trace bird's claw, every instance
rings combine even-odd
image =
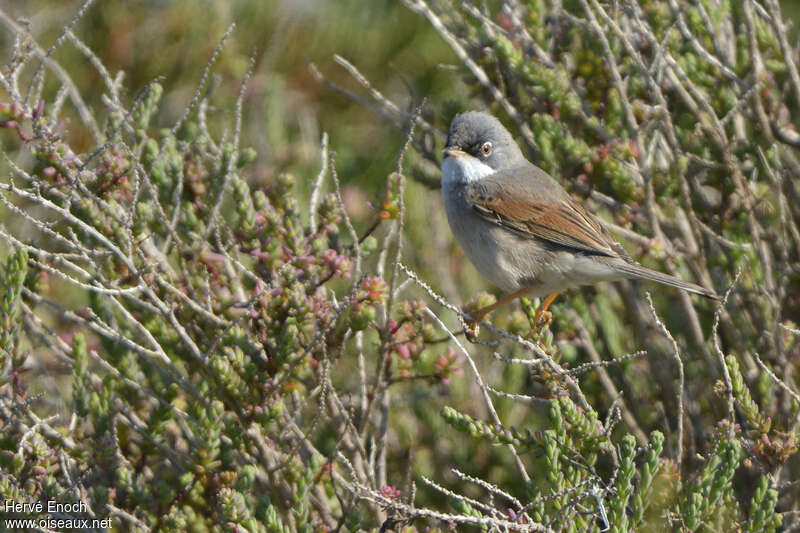
[[[464,311],[464,331],[466,339],[471,342],[478,338],[480,331],[480,325],[485,313],[470,311]]]
[[[541,329],[545,328],[551,324],[553,316],[551,312],[547,310],[536,313],[535,320],[535,327]]]
[[[472,342],[479,337],[480,330],[480,321],[478,320],[474,321],[470,319],[465,322],[465,334],[467,341]]]

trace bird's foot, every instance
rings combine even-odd
[[[542,329],[550,325],[552,321],[552,314],[548,309],[557,296],[557,293],[552,293],[546,297],[536,309],[535,314],[534,327],[537,328]]]
[[[486,293],[481,293],[472,301],[466,304],[461,308],[464,315],[465,335],[468,341],[472,342],[477,339],[480,331],[480,324],[486,316],[498,306],[493,295]]]
[[[472,342],[479,337],[480,329],[480,324],[487,313],[479,311],[465,311],[464,330],[466,338],[469,342]]]
[[[467,320],[465,323],[465,333],[466,339],[470,342],[474,342],[474,340],[478,338],[480,331],[480,321]]]
[[[549,310],[542,310],[541,307],[535,312],[534,327],[538,329],[542,329],[550,325],[552,321],[553,315]]]
[[[539,335],[547,329],[551,325],[553,316],[551,312],[546,311],[542,313],[540,318],[537,322],[534,330],[536,333],[536,335]]]

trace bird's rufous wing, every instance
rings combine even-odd
[[[575,201],[544,171],[531,165],[520,168],[499,172],[466,185],[466,194],[477,213],[488,220],[520,235],[543,240],[558,245],[592,254],[626,258],[627,254],[596,218]]]

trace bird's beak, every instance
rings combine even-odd
[[[443,149],[443,154],[447,157],[452,157],[456,158],[468,155],[467,153],[462,150],[457,146],[448,146]]]

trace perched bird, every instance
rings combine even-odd
[[[598,219],[573,200],[551,176],[527,160],[510,134],[496,118],[486,113],[473,111],[457,115],[451,123],[442,165],[442,195],[450,227],[467,256],[483,276],[509,294],[490,306],[482,309],[472,316],[475,325],[490,311],[522,295],[547,296],[537,315],[537,321],[558,293],[573,287],[623,279],[645,279],[718,300],[714,291],[644,267],[634,261]]]

